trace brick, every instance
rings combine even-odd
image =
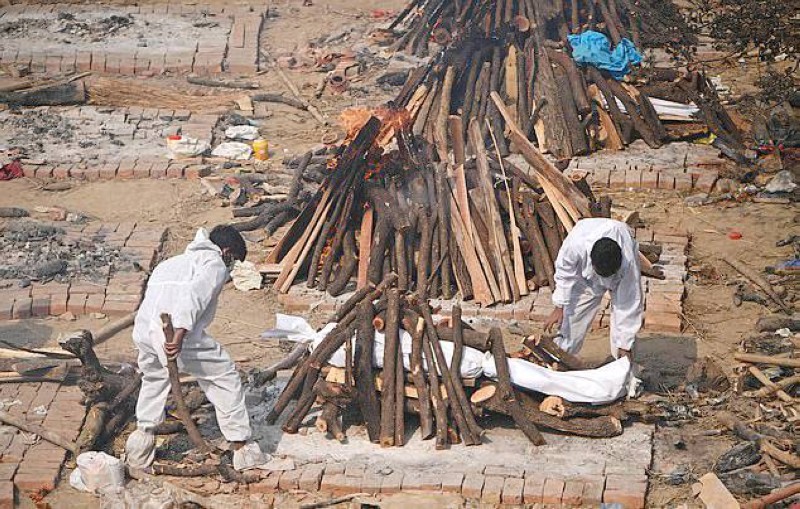
[[[0,297],[0,320],[11,320],[13,317],[13,312],[14,300],[3,297]]]
[[[105,301],[105,295],[99,294],[95,294],[93,295],[88,295],[85,306],[85,313],[97,313],[102,312]]]
[[[584,483],[582,480],[572,479],[566,481],[564,487],[561,500],[562,506],[571,507],[580,507],[582,504],[582,496],[584,488]]]
[[[118,163],[107,163],[99,168],[99,178],[101,179],[108,180],[116,178],[117,172],[119,167]]]
[[[599,506],[603,500],[603,495],[605,480],[602,476],[597,476],[597,478],[585,481],[581,498],[582,502],[585,506],[594,507]]]
[[[5,481],[10,481],[13,477],[17,470],[19,466],[19,464],[15,462],[8,463],[0,463],[0,482]],[[0,504],[0,509],[2,506]]]
[[[423,474],[421,489],[427,491],[441,491],[441,475],[437,473],[431,472],[427,472]]]
[[[106,300],[103,306],[103,313],[110,314],[124,314],[133,312],[138,309],[138,303],[130,302],[125,302],[109,300]]]
[[[457,493],[461,493],[461,489],[464,479],[464,474],[459,472],[447,472],[442,475],[441,480],[441,488],[443,492]]]
[[[15,505],[15,488],[13,482],[6,480],[0,482],[0,509],[14,509]]]
[[[148,161],[137,160],[132,172],[132,178],[149,178],[151,171],[152,163]]]
[[[106,54],[103,52],[97,51],[92,53],[90,65],[90,70],[98,72],[105,72]]]
[[[183,164],[169,164],[171,165],[167,168],[166,175],[167,178],[181,178],[183,177],[185,165]]]
[[[184,176],[188,179],[198,179],[202,177],[205,177],[211,174],[211,170],[210,167],[203,165],[192,165],[185,168]]]
[[[332,492],[340,490],[345,484],[345,477],[343,473],[328,473],[326,468],[326,471],[323,475],[321,482],[320,489],[327,492]]]
[[[658,189],[659,172],[655,171],[643,171],[641,175],[641,188],[648,189]]]
[[[525,480],[523,491],[524,504],[538,504],[542,503],[542,495],[545,482],[545,478],[539,475],[533,474],[527,474]]]
[[[675,189],[675,177],[663,171],[659,172],[658,183],[658,189],[671,190]]]
[[[362,477],[366,472],[366,465],[359,463],[346,463],[344,473],[348,477]]]
[[[644,509],[645,503],[646,487],[641,489],[640,485],[633,484],[629,489],[606,489],[603,494],[603,504],[609,504],[616,503],[621,505],[626,509]]]
[[[20,491],[33,492],[45,491],[46,493],[55,489],[59,475],[60,468],[42,468],[44,469],[22,473],[16,473],[13,483]]]
[[[43,165],[45,166],[40,166],[36,168],[35,173],[35,178],[41,179],[45,179],[53,177],[53,167],[49,165]]]
[[[494,476],[511,477],[524,478],[524,470],[520,469],[506,467],[500,466],[494,466],[490,465],[485,467],[483,472],[485,476]]]
[[[388,494],[398,493],[401,491],[404,475],[403,471],[395,471],[390,474],[383,477],[380,492]]]
[[[560,505],[565,483],[560,479],[547,478],[544,484],[542,494],[542,503],[547,504]]]
[[[497,504],[501,503],[502,495],[505,479],[506,478],[495,476],[485,476],[485,479],[481,497],[481,501],[484,503],[493,504]]]
[[[521,505],[524,499],[523,498],[524,481],[522,478],[508,477],[505,480],[502,495],[502,503],[512,505]]]
[[[419,490],[423,490],[424,478],[424,474],[420,472],[406,472],[403,478],[401,488],[402,491]]]
[[[50,296],[44,297],[38,297],[33,299],[32,302],[31,312],[34,317],[46,317],[50,315]]]
[[[299,480],[302,472],[299,468],[294,470],[283,471],[280,477],[278,484],[278,488],[282,490],[291,490],[298,489],[299,485]]]
[[[299,479],[299,488],[311,492],[319,490],[320,484],[324,470],[324,466],[320,464],[316,465],[306,465]]]
[[[71,291],[67,305],[68,311],[76,315],[83,315],[85,312],[85,306],[88,295],[84,293],[72,293]]]
[[[641,181],[642,177],[642,171],[637,169],[628,169],[625,174],[625,187],[635,189],[641,189],[642,185]]]
[[[12,316],[13,319],[26,319],[31,317],[32,302],[32,298],[25,297],[15,299],[15,301]]]
[[[649,331],[656,331],[680,333],[682,330],[682,322],[680,317],[677,312],[671,313],[650,312],[646,311],[644,321],[644,328]]]
[[[279,478],[280,478],[280,472],[270,472],[268,476],[256,483],[252,483],[248,485],[249,491],[251,493],[272,493],[277,491]]]
[[[361,490],[366,493],[372,494],[376,494],[380,493],[382,481],[382,475],[375,473],[368,473],[363,476],[361,484]]]
[[[612,189],[624,189],[626,186],[626,177],[624,169],[619,168],[610,173],[609,186]]]
[[[691,174],[677,174],[674,176],[675,184],[675,189],[679,191],[690,191],[693,186],[693,182]]]

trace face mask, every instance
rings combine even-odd
[[[233,268],[236,260],[230,252],[227,252],[222,254],[222,259],[229,271],[231,271]]]

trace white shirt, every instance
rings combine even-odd
[[[555,279],[556,287],[552,297],[554,306],[568,309],[578,297],[579,287],[589,287],[599,295],[607,290],[611,292],[612,318],[611,323],[611,341],[614,346],[626,350],[630,349],[641,326],[643,309],[643,296],[637,244],[628,226],[624,222],[603,218],[589,218],[578,221],[561,246],[555,265]],[[622,263],[618,272],[611,277],[602,277],[595,273],[591,260],[590,254],[595,241],[605,237],[610,238],[618,243],[622,252]]]
[[[219,247],[209,240],[207,231],[201,228],[183,254],[171,258],[159,264],[154,270],[148,282],[146,292],[135,319],[133,334],[134,341],[138,343],[148,342],[157,346],[163,345],[164,339],[162,331],[160,315],[165,312],[171,315],[174,328],[182,328],[189,331],[183,340],[185,345],[201,345],[207,337],[205,330],[213,320],[216,310],[218,297],[229,275]],[[160,352],[163,348],[155,348]]]

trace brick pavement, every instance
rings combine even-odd
[[[272,493],[297,489],[299,479],[300,489],[313,492],[318,491],[338,496],[361,491],[370,493],[425,492],[443,492],[460,494],[465,498],[493,505],[501,504],[505,507],[520,507],[536,504],[561,507],[590,507],[599,506],[601,502],[621,502],[626,509],[644,508],[647,489],[647,477],[640,475],[596,474],[567,476],[540,471],[519,473],[485,470],[481,472],[428,471],[393,469],[384,472],[361,468],[363,464],[355,463],[357,476],[341,473],[352,465],[346,462],[333,463],[308,463],[293,470],[272,474],[266,479],[249,487],[249,493]]]
[[[14,493],[16,488],[20,496],[53,491],[61,475],[61,470],[67,458],[67,452],[61,448],[11,427],[0,427],[0,495],[0,507],[14,507]],[[77,387],[53,382],[37,383],[8,383],[0,387],[0,400],[10,414],[25,421],[42,426],[61,435],[68,440],[75,440],[78,436],[84,420],[86,411],[82,403],[82,394]]]
[[[98,281],[73,280],[69,282],[50,281],[45,283],[35,282],[21,289],[18,280],[0,280],[0,320],[23,319],[33,317],[58,316],[70,310],[76,316],[98,312],[113,316],[126,314],[136,310],[144,292],[146,277],[143,271],[131,271],[134,263],[148,271],[154,267],[158,260],[166,234],[166,229],[151,229],[131,223],[91,223],[84,225],[54,222],[49,224],[67,230],[63,242],[77,242],[95,246],[101,244],[107,249],[118,249],[125,267],[110,267],[104,280]]]

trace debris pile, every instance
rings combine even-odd
[[[453,307],[452,325],[434,323],[433,310],[419,296],[398,290],[398,277],[391,273],[379,285],[370,285],[357,292],[337,310],[323,337],[297,367],[266,419],[268,423],[275,423],[293,399],[297,401],[281,428],[287,433],[296,433],[316,402],[321,408],[315,427],[341,441],[345,439],[341,417],[347,407],[357,408],[364,421],[370,441],[386,446],[403,446],[405,441],[406,413],[419,416],[419,430],[422,440],[435,437],[436,449],[442,449],[451,444],[479,445],[483,432],[477,420],[485,411],[508,416],[533,444],[540,445],[546,442],[537,427],[588,437],[611,437],[622,433],[622,422],[632,415],[647,416],[647,405],[629,402],[593,406],[568,402],[556,397],[540,402],[539,394],[520,390],[517,378],[513,380],[508,363],[526,361],[561,371],[581,369],[582,365],[546,338],[528,342],[522,352],[509,359],[500,329],[494,328],[488,334],[473,330],[461,321],[460,306]],[[488,368],[475,368],[475,360],[489,357],[493,359]]]
[[[0,230],[0,253],[2,257],[0,264],[0,280],[17,280],[27,287],[32,281],[45,282],[52,281],[65,282],[78,279],[105,283],[112,269],[117,270],[133,269],[133,262],[118,248],[105,244],[97,238],[72,234],[62,227],[30,220],[21,219],[11,221]]]

